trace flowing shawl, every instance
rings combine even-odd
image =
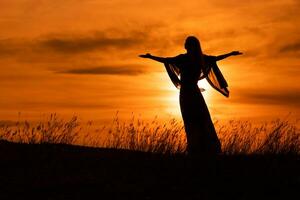
[[[218,66],[216,62],[217,62],[214,56],[210,56],[204,55],[204,67],[201,71],[200,75],[198,79],[199,80],[206,78],[206,79],[211,86],[226,97],[229,97],[229,90],[227,89],[228,85]],[[179,78],[180,76],[180,67],[175,63],[177,62],[168,62],[164,63],[166,70],[171,80],[175,86],[175,87],[179,89],[181,85],[181,82]]]

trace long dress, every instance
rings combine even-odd
[[[227,84],[221,73],[218,74],[219,70],[215,65],[216,61],[215,57],[211,56],[204,56],[204,59],[206,68],[206,72],[202,71],[200,66],[197,66],[187,54],[181,54],[175,57],[167,58],[165,65],[166,69],[172,81],[177,88],[180,88],[180,93],[179,97],[180,103],[180,107],[187,139],[187,150],[190,155],[217,154],[221,152],[221,144],[218,138],[205,101],[197,84],[198,80],[203,78],[207,78],[209,83],[220,92],[226,96],[228,96]]]

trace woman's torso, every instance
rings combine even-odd
[[[180,70],[180,75],[181,87],[188,87],[197,86],[197,83],[199,79],[201,71],[201,64],[195,59],[187,54],[182,54],[177,65]]]

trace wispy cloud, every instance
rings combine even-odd
[[[49,50],[54,51],[58,53],[79,53],[97,50],[102,50],[110,48],[129,48],[135,45],[141,44],[142,40],[143,34],[138,35],[136,34],[132,34],[129,36],[125,36],[109,37],[102,34],[97,35],[93,36],[86,35],[88,36],[68,37],[56,37],[44,39],[36,43],[37,47],[45,50]]]
[[[19,53],[26,48],[26,46],[22,41],[10,39],[4,39],[0,40],[0,57],[10,57],[15,55]]]
[[[299,1],[295,0],[240,1],[230,0],[191,0],[187,3],[181,0],[151,1],[132,0],[127,2],[118,0],[104,1],[86,0],[46,1],[36,4],[35,0],[2,0],[0,16],[0,88],[2,92],[0,96],[1,103],[0,108],[9,112],[23,110],[30,111],[35,110],[63,110],[67,108],[73,111],[78,108],[90,111],[101,110],[110,110],[112,105],[119,109],[126,108],[135,110],[137,105],[149,106],[149,110],[156,112],[154,108],[166,101],[154,102],[154,98],[167,95],[171,98],[174,94],[163,92],[154,93],[145,91],[146,87],[159,91],[163,87],[171,87],[167,75],[148,73],[151,71],[164,70],[163,66],[158,63],[138,58],[138,54],[149,52],[158,56],[172,56],[184,52],[184,40],[189,34],[199,37],[204,53],[216,55],[236,50],[243,51],[245,55],[220,61],[220,66],[229,83],[232,94],[231,99],[234,104],[259,105],[265,106],[270,105],[284,109],[293,107],[298,112],[300,103],[298,77],[300,45],[299,28]],[[120,100],[133,103],[120,104]],[[234,87],[238,86],[245,89],[240,91]],[[99,87],[103,90],[97,97]],[[216,104],[223,105],[223,99]],[[258,90],[252,90],[254,84]],[[112,86],[119,89],[112,91]],[[163,107],[167,110],[171,105]],[[234,106],[226,110],[234,110]],[[87,79],[85,75],[92,75]],[[147,112],[144,108],[141,112]]]
[[[290,53],[299,52],[300,50],[300,41],[297,41],[294,43],[282,46],[279,51],[283,53],[288,53],[292,52]]]
[[[276,91],[268,92],[269,91],[263,92],[250,90],[246,91],[242,90],[238,92],[239,96],[235,99],[238,103],[257,104],[281,105],[284,106],[295,106],[299,107],[300,105],[300,90],[290,91],[286,91],[282,90],[275,92]]]
[[[20,39],[16,38],[6,39],[0,40],[0,56],[24,56],[24,52],[32,54],[42,54],[50,56],[54,53],[55,54],[77,54],[96,51],[97,50],[118,50],[123,51],[128,50],[135,46],[142,45],[147,39],[149,35],[146,31],[138,31],[132,30],[127,33],[121,33],[117,34],[113,32],[112,33],[103,31],[96,31],[88,33],[84,35],[75,34],[71,35],[60,35],[42,36],[32,39]]]
[[[84,68],[70,69],[62,71],[56,71],[57,73],[74,74],[86,74],[105,75],[128,75],[133,76],[142,74],[147,72],[145,66],[137,65],[131,65],[115,66],[111,66],[105,65],[107,66],[100,66],[96,67]]]

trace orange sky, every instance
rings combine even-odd
[[[300,2],[296,0],[251,0],[247,1],[219,0],[202,1],[198,0],[181,1],[177,0],[145,0],[107,0],[0,0],[0,120],[15,120],[20,111],[24,118],[33,119],[38,118],[44,114],[55,112],[67,116],[75,114],[85,119],[98,120],[111,119],[118,110],[123,117],[130,116],[132,112],[145,118],[179,116],[178,92],[169,79],[162,65],[149,60],[138,58],[137,55],[148,52],[161,56],[174,56],[184,52],[183,44],[186,36],[195,34],[200,40],[205,54],[216,55],[236,50],[244,52],[243,56],[235,57],[219,62],[219,66],[228,82],[231,94],[228,99],[208,87],[204,94],[213,119],[272,119],[289,115],[297,120],[300,116],[300,85],[299,81],[300,63]]]

